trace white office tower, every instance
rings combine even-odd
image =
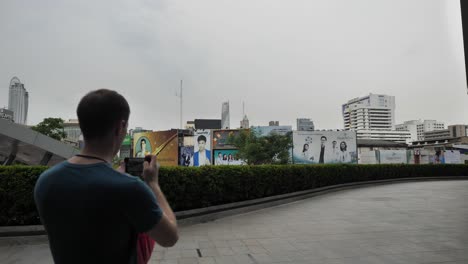
[[[27,120],[28,106],[29,97],[28,93],[24,87],[24,86],[17,77],[13,77],[10,82],[9,90],[9,94],[8,109],[14,112],[13,118],[15,123],[22,124],[26,125]]]
[[[342,105],[342,110],[344,121],[344,126],[345,130],[391,130],[394,128],[395,120],[395,97],[384,95],[370,94],[367,96],[353,99]]]
[[[221,125],[222,129],[229,129],[230,127],[230,117],[229,106],[229,102],[223,102],[222,105],[222,110]]]
[[[394,129],[395,125],[395,97],[386,95],[369,94],[368,96],[353,99],[342,105],[342,111],[344,122],[344,129],[357,131],[357,139],[363,139],[384,140],[405,143],[410,141],[411,136],[409,131],[397,131]]]

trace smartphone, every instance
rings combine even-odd
[[[133,176],[136,176],[141,177],[143,172],[143,165],[144,161],[145,161],[151,162],[151,155],[150,157],[149,155],[144,158],[126,158],[124,159],[125,165],[125,172]]]

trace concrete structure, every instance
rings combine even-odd
[[[445,129],[445,123],[434,120],[409,120],[411,121],[406,121],[402,124],[395,125],[395,129],[398,131],[409,131],[411,135],[411,139],[410,142],[424,140],[424,133],[437,130],[441,130]]]
[[[249,121],[246,114],[245,116],[244,114],[243,120],[240,121],[240,128],[245,129],[249,128]]]
[[[405,131],[385,130],[357,130],[357,139],[361,139],[380,140],[390,141],[400,143],[405,143],[409,141],[410,141],[411,135],[409,131]]]
[[[269,121],[269,126],[279,126],[279,121]]]
[[[69,119],[68,121],[64,122],[64,131],[66,136],[65,137],[64,141],[72,144],[78,146],[78,144],[79,138],[82,133],[79,124],[78,119]]]
[[[309,118],[297,118],[297,131],[314,131],[315,129],[313,121]]]
[[[418,141],[412,142],[408,147],[414,151],[415,155],[419,156],[417,164],[422,164],[433,163],[433,156],[439,151],[457,150],[461,152],[461,162],[467,164],[468,164],[468,136],[463,137],[459,137],[455,138],[447,137],[443,138],[427,139],[427,138],[423,141]]]
[[[134,133],[147,132],[152,132],[152,130],[148,130],[141,127],[135,127],[134,129],[130,129],[129,132],[130,135],[133,140],[133,137]]]
[[[0,108],[0,119],[4,119],[9,121],[12,122],[14,121],[14,115],[13,111],[10,110],[5,108]]]
[[[444,130],[437,130],[425,132],[424,135],[423,139],[418,141],[426,141],[437,140],[441,140],[449,138],[451,138],[450,133],[451,132],[447,129],[442,129]]]
[[[450,133],[450,137],[454,138],[461,137],[467,137],[468,135],[468,125],[451,125],[447,127]]]
[[[287,135],[287,134],[292,132],[292,126],[253,126],[252,125],[251,130],[256,132],[258,136],[267,136],[273,133],[280,135]]]
[[[434,131],[426,132],[423,140],[418,140],[421,141],[444,140],[446,139],[464,137],[468,136],[468,125],[451,125],[446,129]]]
[[[188,129],[195,130],[195,122],[193,121],[187,121],[185,127],[185,129]]]
[[[229,102],[223,102],[222,105],[221,126],[224,129],[230,129],[230,117]]]
[[[20,124],[26,125],[27,123],[28,106],[29,100],[29,95],[24,86],[17,77],[13,77],[10,82],[9,90],[9,94],[8,109],[14,112],[14,122]]]
[[[342,105],[342,111],[344,122],[344,130],[393,130],[395,123],[395,97],[386,95],[369,94],[368,96],[353,99]]]
[[[258,264],[263,263],[304,264],[318,263],[323,264],[420,264],[425,263],[460,264],[468,262],[466,219],[468,211],[468,180],[456,181],[421,181],[372,186],[334,192],[298,201],[248,213],[192,225],[179,225],[179,241],[174,248],[163,248],[156,245],[149,263],[159,264],[184,263]],[[29,237],[5,237],[0,239],[0,262],[20,264],[25,263],[46,264],[53,263],[46,235]]]
[[[51,138],[32,130],[26,126],[13,123],[3,119],[0,119],[0,164],[7,165],[16,163],[30,165],[47,165],[51,166],[71,157],[79,152],[78,150],[64,143]]]
[[[357,140],[358,154],[358,164],[377,164],[400,163],[408,163],[407,154],[408,145],[404,143],[399,143],[391,141],[379,140],[359,139]],[[387,158],[391,155],[386,155],[389,153],[391,154],[394,162],[391,162],[391,159]]]

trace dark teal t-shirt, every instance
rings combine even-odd
[[[131,176],[118,172],[105,163],[99,163],[88,165],[73,164],[66,161],[57,165],[41,174],[35,186],[34,195],[35,201],[42,221],[48,234],[50,246],[55,263],[136,263],[136,237],[138,233],[149,231],[159,222],[162,216],[162,211],[158,205],[155,196],[149,187],[137,177]]]

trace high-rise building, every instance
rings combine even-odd
[[[342,105],[342,112],[344,120],[344,130],[393,130],[395,123],[395,97],[386,95],[369,94],[368,96],[353,99]]]
[[[242,119],[240,122],[240,128],[246,129],[249,128],[249,121],[247,117],[247,115],[244,115],[243,121]]]
[[[0,108],[0,119],[5,119],[11,122],[13,122],[13,115],[14,117],[13,111],[9,110],[5,108]]]
[[[14,112],[13,118],[15,123],[22,124],[26,124],[27,120],[28,107],[29,95],[24,86],[17,77],[13,77],[10,82],[9,90],[9,94],[8,109]]]
[[[65,141],[78,143],[80,135],[82,134],[81,131],[79,124],[78,119],[70,119],[64,123]]]
[[[423,140],[431,141],[432,140],[438,140],[463,137],[467,137],[468,135],[468,125],[449,125],[447,129],[436,130],[428,131],[424,133],[424,138]]]
[[[269,126],[279,126],[279,121],[269,121]]]
[[[424,136],[426,132],[428,132],[445,129],[445,125],[443,122],[439,122],[435,120],[412,120],[402,123],[404,124],[399,124],[395,126],[396,130],[399,131],[409,131],[411,135],[411,137],[410,141],[420,141],[425,139]]]
[[[223,102],[222,105],[222,110],[221,127],[224,129],[229,129],[230,127],[230,117],[229,106],[229,102]]]
[[[452,125],[448,126],[448,129],[452,138],[463,137],[467,137],[468,135],[468,125]]]
[[[297,130],[300,131],[314,131],[315,129],[314,124],[312,120],[308,118],[297,118]]]

